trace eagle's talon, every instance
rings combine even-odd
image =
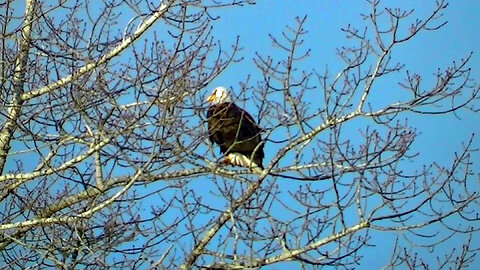
[[[230,155],[227,155],[224,159],[219,162],[219,164],[226,165],[230,165],[235,166],[235,164],[234,160],[231,159]]]
[[[227,155],[221,163],[227,165],[235,166],[239,166],[237,162],[236,161],[235,157],[230,154],[228,155]]]
[[[230,165],[231,164],[231,160],[230,160],[229,156],[226,156],[222,162],[221,163],[226,165]]]

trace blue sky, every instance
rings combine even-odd
[[[300,64],[302,69],[322,71],[327,65],[334,74],[344,66],[335,53],[335,48],[344,45],[347,41],[340,29],[350,23],[356,26],[367,24],[358,15],[370,11],[370,7],[363,1],[294,1],[278,1],[260,1],[255,5],[238,9],[223,9],[217,12],[222,18],[214,24],[216,37],[226,45],[233,43],[237,35],[240,36],[240,43],[244,50],[239,54],[246,59],[242,62],[233,64],[213,82],[211,88],[215,85],[225,85],[234,89],[238,88],[238,83],[245,80],[246,76],[259,77],[252,60],[255,52],[279,58],[283,55],[272,49],[269,33],[278,37],[287,25],[294,25],[295,17],[307,15],[307,20],[304,28],[308,31],[303,48],[312,48],[311,56]],[[480,1],[452,1],[444,14],[444,19],[448,21],[447,25],[437,31],[423,32],[412,40],[400,46],[393,54],[400,61],[406,64],[406,69],[422,75],[422,85],[428,86],[433,83],[433,73],[440,67],[445,67],[455,60],[465,57],[473,50],[474,54],[469,65],[472,69],[472,79],[480,80]],[[421,169],[423,164],[429,164],[434,161],[443,166],[451,164],[454,153],[461,150],[462,142],[467,141],[473,132],[479,133],[479,116],[468,111],[461,111],[457,114],[461,119],[451,115],[424,115],[406,114],[411,125],[421,132],[412,147],[421,154],[412,166]],[[393,233],[378,235],[373,241],[379,246],[367,251],[376,253],[373,257],[367,255],[359,269],[376,269],[384,265],[391,254],[395,237]],[[430,14],[435,5],[434,1],[382,1],[382,6],[416,9],[409,19],[422,18]],[[387,96],[383,96],[382,88],[399,88],[397,82],[405,75],[404,71],[390,80],[384,81],[375,88],[377,98],[391,101]],[[289,265],[273,265],[272,269],[288,269]],[[478,151],[472,160],[476,164],[480,163]],[[478,137],[473,144],[480,147],[480,141]],[[277,153],[273,148],[266,152]],[[288,183],[278,183],[285,186],[292,185]],[[423,254],[428,257],[440,250],[436,250],[433,254]],[[458,243],[454,241],[449,247]]]
[[[364,1],[315,1],[263,0],[254,5],[237,8],[223,8],[211,13],[222,17],[217,21],[213,22],[215,38],[221,41],[224,47],[230,46],[239,35],[242,49],[239,55],[245,59],[238,63],[232,63],[229,68],[204,90],[208,92],[217,85],[224,85],[237,91],[240,83],[250,76],[253,82],[261,77],[252,60],[257,52],[263,55],[271,55],[276,58],[284,57],[283,53],[273,50],[268,35],[271,34],[278,37],[287,25],[294,25],[296,17],[308,16],[304,27],[309,33],[304,36],[305,42],[302,49],[312,49],[311,56],[302,62],[298,67],[307,70],[323,71],[327,65],[333,74],[340,70],[343,66],[334,50],[348,42],[340,29],[350,23],[356,26],[365,24],[358,14],[369,12],[370,8]],[[443,17],[449,23],[438,31],[422,33],[410,42],[401,46],[398,51],[394,52],[395,57],[406,64],[406,68],[422,75],[425,86],[432,82],[432,74],[439,67],[443,67],[460,58],[467,56],[470,51],[475,51],[469,66],[473,69],[472,77],[480,81],[480,1],[468,1],[452,1]],[[466,111],[458,112],[461,121],[452,115],[430,116],[423,116],[408,114],[409,123],[422,133],[413,145],[421,154],[414,165],[420,169],[422,164],[430,164],[433,160],[445,166],[451,163],[455,151],[461,150],[461,142],[466,141],[473,132],[479,133],[479,115]],[[410,1],[383,1],[382,5],[391,7],[416,8],[412,18],[423,17],[431,12],[434,7],[434,1]],[[389,256],[394,234],[389,234],[388,238],[376,239],[375,258]],[[396,79],[404,77],[402,72],[391,81],[384,81],[374,89],[375,96],[380,100],[389,98],[381,91],[386,88],[398,88]],[[266,146],[266,160],[263,164],[268,164],[269,160],[278,150],[273,144]],[[361,263],[368,263],[368,269],[375,269],[382,266],[382,261],[371,261],[364,259]],[[191,187],[205,185],[201,178],[191,183]],[[150,31],[135,44],[141,46],[142,40],[151,38]],[[282,181],[277,184],[286,187],[299,184]],[[274,269],[290,269],[282,263],[270,268]],[[478,152],[473,160],[476,164],[480,164],[480,156]],[[361,123],[351,129],[364,129]],[[129,17],[120,17],[121,22],[127,22]],[[120,58],[126,59],[130,56],[125,53]],[[480,141],[477,137],[475,145],[480,147]],[[154,28],[160,29],[163,24],[157,24]],[[148,211],[147,203],[142,206]],[[165,184],[157,183],[159,187]]]
[[[233,63],[204,90],[209,93],[216,85],[223,85],[231,88],[238,93],[240,84],[250,75],[252,84],[262,76],[252,63],[256,52],[264,56],[269,55],[277,59],[285,59],[285,53],[273,49],[268,34],[279,37],[286,25],[295,25],[295,17],[308,16],[304,28],[309,32],[304,37],[305,42],[301,50],[311,49],[311,56],[298,64],[300,69],[322,72],[327,65],[332,75],[341,70],[344,66],[336,55],[335,49],[349,42],[340,29],[350,23],[355,26],[366,25],[358,14],[370,12],[370,8],[364,1],[294,1],[281,0],[279,1],[260,1],[255,5],[238,8],[223,8],[212,12],[212,16],[220,16],[220,19],[212,23],[214,27],[213,36],[222,43],[223,49],[231,46],[239,35],[242,51],[237,55],[245,59],[241,62]],[[396,59],[406,64],[406,68],[422,75],[424,86],[432,83],[434,73],[438,67],[444,67],[454,60],[467,56],[470,51],[476,51],[470,64],[474,71],[473,77],[480,80],[480,38],[476,29],[480,29],[480,1],[456,1],[451,4],[443,16],[449,23],[439,31],[423,32],[410,42],[400,46],[394,53]],[[421,154],[409,170],[421,169],[423,164],[429,164],[434,161],[447,167],[451,162],[454,152],[461,150],[461,141],[467,141],[472,132],[478,131],[478,116],[463,110],[457,114],[463,118],[459,120],[452,115],[424,116],[405,114],[410,124],[421,132],[413,146]],[[391,254],[396,234],[392,233],[382,233],[375,236],[372,240],[376,247],[364,249],[366,257],[361,261],[360,269],[377,269],[384,266]],[[189,181],[188,186],[198,195],[203,197],[204,203],[215,206],[225,204],[225,200],[215,198],[205,184],[206,180],[212,190],[215,182],[210,175]],[[401,72],[387,80],[383,80],[376,85],[372,93],[376,102],[394,102],[388,91],[395,91],[399,87],[397,82],[403,78],[405,73]],[[406,9],[415,8],[415,12],[410,19],[428,16],[434,7],[434,1],[384,1],[382,5],[391,7],[400,6]],[[276,182],[281,189],[295,191],[302,183],[283,179]],[[364,130],[367,122],[359,121],[352,125],[347,125],[353,140],[359,130]],[[271,143],[266,145],[266,165],[281,147]],[[266,269],[288,269],[299,267],[297,263],[274,264]],[[148,217],[149,204],[156,206],[159,202],[153,198],[142,205]],[[245,106],[256,118],[255,107],[247,100]],[[151,38],[151,30],[135,44],[141,47],[143,41]],[[195,220],[201,224],[212,216],[206,215]],[[152,189],[165,186],[161,181],[151,185]],[[154,31],[163,32],[161,23],[154,27]],[[180,213],[172,213],[165,222],[170,221]],[[314,183],[318,188],[329,183]],[[215,238],[210,245],[214,246],[219,242]],[[478,163],[480,159],[478,155],[473,159]],[[120,57],[131,57],[126,52]],[[162,250],[169,245],[157,247]],[[475,143],[480,146],[478,138]],[[357,222],[351,219],[351,224]],[[433,254],[425,253],[427,257]]]
[[[215,25],[215,36],[226,45],[233,43],[237,35],[240,36],[240,43],[244,50],[239,54],[246,59],[242,62],[233,64],[213,82],[211,88],[215,85],[225,85],[234,88],[249,75],[255,78],[258,74],[252,60],[256,51],[264,55],[275,55],[276,51],[272,49],[271,42],[267,35],[280,36],[286,25],[294,25],[295,17],[307,15],[305,29],[310,32],[305,36],[305,44],[303,48],[312,50],[311,56],[299,65],[306,70],[314,69],[322,72],[326,66],[334,73],[344,67],[335,52],[336,48],[345,44],[346,40],[340,29],[350,23],[355,26],[367,24],[358,15],[370,11],[370,7],[364,1],[296,1],[293,6],[291,1],[281,0],[279,1],[259,1],[256,5],[244,7],[240,9],[220,9],[217,14],[222,17]],[[417,36],[410,42],[403,44],[393,55],[405,63],[408,70],[421,74],[424,84],[432,83],[433,75],[437,68],[444,67],[454,61],[467,56],[472,50],[474,53],[469,65],[473,69],[472,78],[480,79],[480,1],[452,1],[444,14],[444,19],[449,22],[438,31],[424,32]],[[460,142],[467,139],[475,130],[479,117],[463,110],[459,114],[461,121],[452,115],[430,116],[411,115],[408,120],[422,132],[416,143],[426,148],[422,153],[424,159],[431,161],[449,162],[453,152],[459,150]],[[434,1],[382,1],[380,6],[397,7],[416,10],[409,21],[429,15],[435,6]],[[399,88],[397,81],[386,81],[385,86]],[[403,71],[398,78],[403,78]]]

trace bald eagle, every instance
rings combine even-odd
[[[209,139],[213,143],[219,145],[221,153],[226,154],[225,163],[233,165],[251,168],[258,167],[263,169],[262,161],[264,156],[263,147],[261,136],[262,129],[258,127],[254,120],[250,114],[233,103],[230,97],[228,90],[224,87],[216,87],[206,100],[212,104],[208,109],[207,115]]]

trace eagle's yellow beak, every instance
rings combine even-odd
[[[210,95],[209,95],[206,100],[208,102],[212,102],[213,101],[215,97],[215,93],[214,93]]]

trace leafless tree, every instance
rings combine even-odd
[[[303,267],[332,266],[351,269],[371,260],[372,248],[389,238],[390,258],[383,258],[385,268],[459,268],[473,266],[479,247],[473,239],[479,236],[479,172],[473,158],[478,140],[472,135],[452,157],[450,166],[417,163],[422,154],[412,147],[419,131],[407,121],[407,116],[427,117],[454,114],[459,110],[477,113],[480,87],[471,77],[469,54],[436,71],[433,77],[426,79],[395,58],[396,50],[422,32],[439,30],[447,22],[441,17],[448,4],[442,0],[434,4],[430,15],[417,19],[414,11],[385,8],[376,0],[368,1],[372,12],[363,15],[365,25],[349,25],[342,29],[348,39],[348,46],[340,47],[337,52],[344,68],[332,74],[320,64],[315,70],[302,69],[302,61],[312,56],[302,43],[309,35],[304,25],[307,18],[301,17],[281,31],[270,36],[275,54],[258,53],[253,60],[257,68],[249,79],[238,83],[236,103],[241,107],[248,103],[263,129],[267,157],[264,170],[254,171],[222,165],[218,151],[207,139],[205,95],[213,88],[211,81],[242,58],[240,51],[241,37],[233,44],[224,44],[213,37],[212,26],[221,20],[225,8],[238,9],[254,3],[249,0],[165,0],[161,2],[136,0],[88,1],[69,0],[49,1],[26,0],[23,10],[17,0],[1,3],[1,36],[0,227],[0,266],[7,268],[183,268],[245,269],[283,263]],[[386,78],[390,89],[376,89]]]

